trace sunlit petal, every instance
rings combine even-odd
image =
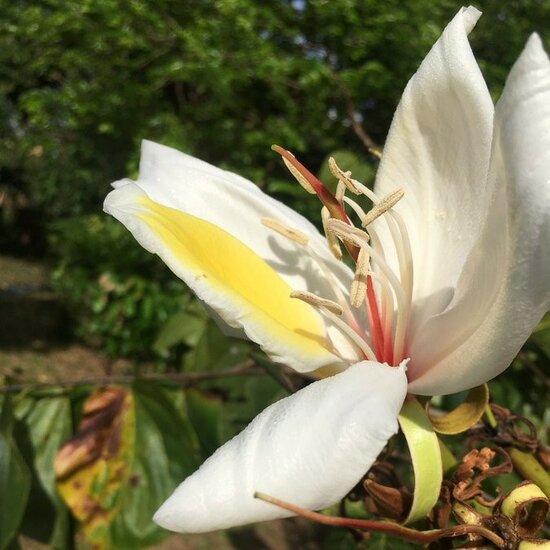
[[[470,256],[459,282],[455,300],[445,314],[431,320],[422,331],[425,336],[414,341],[411,391],[423,394],[438,394],[454,392],[475,386],[494,377],[506,368],[546,311],[550,308],[550,255],[548,249],[550,241],[550,131],[550,63],[537,35],[533,35],[512,70],[496,110],[495,121],[495,141],[491,167],[490,184],[495,188],[495,196],[482,238]],[[442,340],[446,343],[447,350],[428,345]]]
[[[467,36],[474,26],[480,14],[474,7],[462,9],[449,24],[408,84],[395,114],[385,147],[374,191],[383,196],[398,188],[405,189],[405,196],[394,208],[405,220],[411,243],[414,266],[414,303],[411,337],[415,338],[415,327],[427,316],[443,311],[453,297],[453,290],[467,256],[480,233],[489,198],[485,190],[490,153],[493,119],[493,105],[485,83],[469,44]],[[395,266],[394,249],[383,220],[375,223],[382,234],[384,252]]]
[[[143,141],[142,146],[139,177],[136,183],[157,203],[180,210],[217,225],[245,244],[268,263],[296,290],[308,290],[330,298],[332,291],[325,276],[301,245],[280,237],[261,223],[262,217],[275,219],[306,234],[310,240],[310,244],[323,259],[338,281],[342,289],[346,292],[353,275],[349,269],[330,255],[324,239],[310,222],[290,208],[262,192],[256,185],[242,177],[170,148],[150,141]]]
[[[268,407],[239,435],[219,449],[197,472],[185,480],[159,510],[154,518],[157,523],[170,530],[184,532],[203,532],[254,522],[290,516],[289,512],[253,498],[254,492],[259,491],[309,509],[321,509],[337,502],[357,483],[398,428],[396,419],[406,394],[406,378],[403,368],[393,368],[373,362],[362,362],[351,367],[342,374],[311,384],[299,392]]]
[[[325,335],[325,325],[319,314],[307,304],[290,298],[292,288],[270,266],[239,240],[210,222],[154,202],[134,182],[119,186],[108,195],[103,208],[125,225],[144,248],[159,255],[170,268],[195,291],[199,298],[209,305],[230,326],[243,328],[249,338],[258,343],[276,361],[291,364],[297,370],[308,371],[335,363],[339,360],[329,351],[330,345]]]

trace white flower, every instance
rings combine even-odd
[[[352,179],[346,185],[369,195],[377,204],[373,214],[366,214],[347,196],[344,207],[368,226],[354,229],[333,203],[324,219],[333,253],[339,236],[358,260],[357,275],[330,254],[327,242],[309,222],[244,179],[166,147],[144,141],[138,181],[120,180],[105,201],[105,211],[119,219],[146,249],[159,255],[236,334],[243,332],[275,360],[303,372],[315,371],[326,377],[266,409],[242,433],[219,449],[199,470],[182,483],[154,516],[159,524],[175,531],[200,532],[289,515],[286,511],[252,498],[257,490],[306,508],[319,509],[339,501],[359,480],[397,429],[396,419],[407,392],[426,395],[452,393],[476,386],[504,371],[550,305],[550,63],[538,36],[533,34],[511,72],[496,111],[466,38],[481,14],[471,7],[457,13],[407,86],[390,129],[373,194]],[[302,171],[296,174],[306,188],[311,187]],[[325,205],[335,198],[324,196]]]

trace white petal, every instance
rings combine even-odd
[[[175,274],[179,277],[230,326],[244,329],[248,337],[259,344],[275,361],[292,365],[296,370],[309,371],[343,361],[332,353],[332,347],[326,335],[326,327],[322,318],[311,306],[290,297],[292,289],[280,275],[252,250],[233,236],[214,224],[181,211],[164,206],[151,200],[139,186],[130,182],[113,189],[105,200],[104,209],[124,224],[144,248],[159,255]]]
[[[307,234],[316,252],[321,255],[346,293],[354,274],[341,262],[336,261],[329,253],[325,240],[308,220],[285,205],[262,192],[256,185],[242,177],[165,146],[144,139],[142,146],[138,184],[153,201],[188,213],[217,225],[245,244],[275,269],[295,290],[308,290],[332,299],[332,291],[324,276],[302,247],[281,237],[261,224],[261,218],[273,218]]]
[[[456,299],[445,314],[430,321],[423,332],[435,340],[445,339],[450,347],[443,356],[434,355],[427,340],[413,342],[410,390],[422,394],[438,394],[449,393],[475,386],[496,376],[508,366],[538,322],[550,307],[550,136],[550,63],[537,35],[532,35],[510,74],[495,114],[495,141],[490,180],[495,188],[495,197],[483,236],[467,263],[457,289]]]
[[[259,491],[312,510],[321,509],[337,502],[347,494],[367,471],[390,437],[398,431],[397,417],[406,394],[406,378],[403,367],[394,368],[372,362],[362,362],[333,377],[312,383],[303,390],[268,407],[240,434],[222,447],[195,473],[183,482],[157,512],[154,519],[161,527],[180,532],[206,532],[259,521],[291,516],[289,512],[253,498],[254,492]]]
[[[449,24],[408,84],[395,114],[385,147],[374,191],[382,196],[398,188],[404,188],[405,196],[394,208],[404,219],[410,236],[414,265],[414,291],[415,307],[411,336],[414,337],[415,327],[425,316],[441,312],[448,304],[466,258],[479,235],[487,206],[486,185],[492,135],[493,105],[485,83],[470,47],[467,36],[474,26],[480,14],[475,8],[462,8]],[[395,266],[394,247],[382,220],[377,227],[383,234],[384,253]]]
[[[187,213],[216,225],[246,245],[272,267],[289,285],[292,290],[307,290],[325,298],[336,299],[334,287],[338,287],[343,296],[348,296],[353,273],[343,262],[337,262],[330,253],[325,240],[313,225],[302,216],[278,201],[265,194],[253,183],[235,174],[220,169],[200,160],[165,146],[143,140],[138,182],[123,180],[112,184],[118,189],[134,182],[154,201],[162,205]],[[262,225],[261,218],[273,218],[306,234],[309,239],[308,247],[291,241]],[[333,345],[342,357],[352,361],[358,359],[357,351],[331,323],[327,321],[326,329]],[[308,249],[310,248],[320,257],[331,277],[330,281]],[[229,327],[225,329],[226,333],[235,334],[235,323],[229,321]],[[300,370],[305,368],[293,362],[293,366]],[[274,358],[280,362],[281,356]]]

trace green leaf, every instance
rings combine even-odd
[[[369,539],[368,544],[365,548],[369,550],[409,550],[412,548],[417,548],[417,545],[413,546],[410,542],[406,541],[394,536],[394,537],[385,534],[377,533],[373,533]]]
[[[217,397],[208,396],[201,392],[195,389],[189,389],[186,393],[189,418],[196,432],[200,445],[203,460],[207,458],[221,445],[220,435],[222,418],[224,411],[223,402]]]
[[[30,460],[33,466],[33,481],[29,503],[25,516],[22,530],[26,535],[45,541],[54,548],[62,550],[66,549],[71,535],[68,510],[57,492],[54,467],[54,460],[58,450],[71,433],[71,413],[70,402],[68,398],[61,396],[52,398],[24,399],[32,404],[29,409],[23,401],[18,404],[17,412],[24,415],[20,423],[24,424],[31,454]],[[49,517],[47,508],[51,508],[51,520]]]
[[[195,347],[204,331],[207,320],[206,316],[202,316],[186,313],[177,313],[171,316],[159,332],[153,346],[155,351],[161,355],[166,354],[168,350],[176,344],[183,343],[191,347]]]
[[[30,472],[12,437],[13,419],[10,400],[6,397],[3,401],[0,419],[0,495],[2,495],[2,504],[0,508],[0,550],[6,549],[17,533],[25,510],[30,489]]]
[[[416,399],[412,397],[405,401],[399,416],[399,423],[407,441],[414,471],[415,479],[413,502],[408,515],[404,522],[406,524],[414,522],[427,516],[438,500],[443,476],[441,453],[437,436],[424,409]]]
[[[112,547],[122,550],[132,550],[156,544],[169,534],[152,521],[153,514],[180,482],[197,468],[201,462],[197,438],[187,416],[183,391],[179,390],[168,390],[149,384],[136,384],[134,391],[136,427],[135,445],[130,474],[126,486],[121,494],[119,511],[111,526],[111,537]]]
[[[250,343],[230,337],[224,335],[212,320],[208,320],[201,335],[194,349],[186,355],[183,366],[185,370],[215,370],[231,367],[247,358],[250,347]]]

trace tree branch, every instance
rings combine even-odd
[[[65,388],[88,385],[125,384],[131,384],[137,381],[173,382],[184,387],[189,387],[204,381],[220,378],[253,375],[264,375],[268,374],[265,368],[257,366],[254,360],[248,359],[230,368],[200,372],[152,374],[139,375],[118,375],[93,377],[74,380],[57,382],[8,384],[0,388],[0,394],[16,393],[22,391],[32,391],[44,389]]]
[[[363,144],[367,150],[380,150],[380,147],[376,143],[364,129],[357,117],[357,110],[351,92],[340,76],[333,67],[330,67],[330,71],[333,79],[337,85],[344,99],[347,114],[351,122],[353,131]]]

